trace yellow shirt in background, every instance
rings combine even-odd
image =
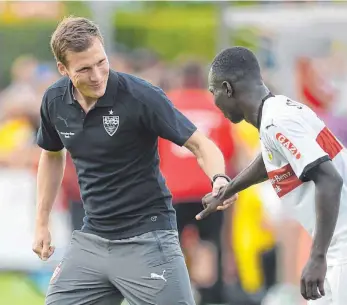
[[[0,124],[0,155],[4,155],[8,154],[12,152],[16,149],[22,146],[23,144],[28,142],[32,136],[32,127],[29,121],[25,119],[17,118],[19,119],[12,119]]]
[[[265,224],[266,220],[264,213],[264,209],[258,191],[258,186],[255,185],[243,191],[239,194],[239,198],[233,209],[232,234],[231,238],[240,279],[243,289],[249,293],[255,293],[261,289],[264,283],[263,276],[263,272],[261,262],[261,253],[272,248],[274,244],[274,238],[273,234]],[[259,135],[257,129],[246,122],[242,122],[233,126],[233,130],[240,146],[241,152],[248,154],[250,162],[259,151]]]

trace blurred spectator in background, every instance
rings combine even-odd
[[[343,43],[338,41],[334,41],[331,45],[331,53],[326,61],[330,71],[328,75],[334,90],[334,99],[327,111],[333,115],[339,117],[347,117],[347,72],[347,61],[346,57],[347,47],[346,43]]]
[[[25,94],[31,97],[35,96],[35,92],[34,90],[36,75],[37,68],[39,64],[38,60],[34,56],[27,54],[23,55],[19,57],[13,62],[11,70],[11,84],[1,92],[1,99],[7,95],[5,94],[10,94],[14,92],[22,92],[23,96]]]
[[[262,190],[267,185],[261,184],[252,187],[241,192],[237,203],[233,208],[232,220],[229,224],[230,237],[229,244],[232,249],[236,265],[237,283],[237,289],[230,290],[229,299],[241,299],[240,304],[251,305],[259,304],[268,290],[276,283],[277,271],[277,255],[274,230],[272,226],[272,220],[278,216],[276,210],[280,209],[271,202],[273,196],[276,196],[272,189],[266,190]],[[244,121],[239,124],[233,125],[233,133],[235,145],[235,154],[234,158],[235,170],[238,172],[248,165],[250,161],[258,154],[260,149],[259,142],[259,135],[257,129]]]
[[[298,68],[297,70],[296,81],[298,85],[299,91],[299,100],[311,107],[314,111],[319,112],[325,111],[330,108],[334,100],[336,92],[335,91],[333,85],[329,76],[331,68],[329,64],[326,60],[319,58],[315,58],[303,57],[298,60],[297,64]]]
[[[202,221],[196,221],[194,216],[202,210],[201,199],[205,194],[211,191],[211,182],[204,176],[193,155],[187,149],[179,147],[163,139],[159,139],[159,150],[161,162],[161,170],[172,193],[174,206],[176,210],[178,227],[182,247],[186,257],[191,279],[195,287],[199,289],[202,304],[220,304],[226,301],[223,297],[224,289],[222,271],[222,259],[221,236],[223,225],[223,213],[217,212]],[[204,77],[206,74],[200,64],[195,62],[189,62],[183,66],[181,79],[182,83],[181,88],[169,91],[167,95],[174,105],[196,125],[198,129],[215,142],[220,148],[229,167],[226,172],[231,176],[233,172],[232,158],[234,151],[234,145],[230,130],[230,124],[217,109],[214,104],[212,96],[206,89],[206,81]]]
[[[110,55],[109,58],[110,67],[115,70],[118,71],[125,73],[129,73],[130,74],[134,73],[133,68],[133,67],[130,56],[129,55],[118,52]]]
[[[135,73],[140,77],[161,88],[166,92],[167,92],[178,87],[179,83],[179,76],[174,68],[169,66],[168,64],[161,60],[159,56],[152,51],[140,49],[133,52],[132,55],[132,61]]]
[[[0,93],[0,165],[5,167],[26,168],[34,165],[37,156],[38,150],[34,144],[34,139],[38,117],[39,103],[40,99],[35,88],[36,72],[38,65],[38,61],[32,55],[23,55],[14,61],[11,71],[12,73],[12,83]]]

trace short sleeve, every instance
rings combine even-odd
[[[63,144],[56,130],[52,124],[50,120],[47,95],[45,94],[43,98],[40,110],[40,124],[37,135],[37,144],[42,148],[48,151],[59,151],[64,148]]]
[[[195,125],[177,109],[176,109],[172,103],[161,89],[153,86],[146,92],[149,93],[141,101],[143,105],[141,113],[141,120],[145,128],[147,128],[159,137],[166,139],[180,146],[182,146],[191,136],[197,129]]]
[[[268,133],[275,148],[288,162],[299,179],[303,181],[308,181],[306,175],[308,171],[323,162],[330,160],[329,155],[321,148],[311,130],[308,129],[307,125],[300,121],[300,118],[294,118],[283,119],[274,121],[274,125],[270,127]]]

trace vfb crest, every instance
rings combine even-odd
[[[103,116],[103,125],[107,133],[111,136],[113,136],[117,130],[119,125],[119,116]]]

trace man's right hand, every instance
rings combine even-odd
[[[33,251],[38,255],[41,260],[46,261],[53,254],[55,249],[51,244],[51,235],[49,231],[47,226],[42,226],[44,227],[37,227],[35,231],[35,234],[33,246]]]
[[[238,198],[238,194],[236,194],[229,198],[225,200],[222,200],[217,197],[214,196],[210,193],[203,197],[202,202],[204,208],[205,209],[198,214],[194,217],[198,220],[200,220],[206,217],[210,214],[217,211],[217,210],[220,211],[224,210],[228,208],[236,202]],[[222,193],[223,191],[223,187],[221,191]]]

